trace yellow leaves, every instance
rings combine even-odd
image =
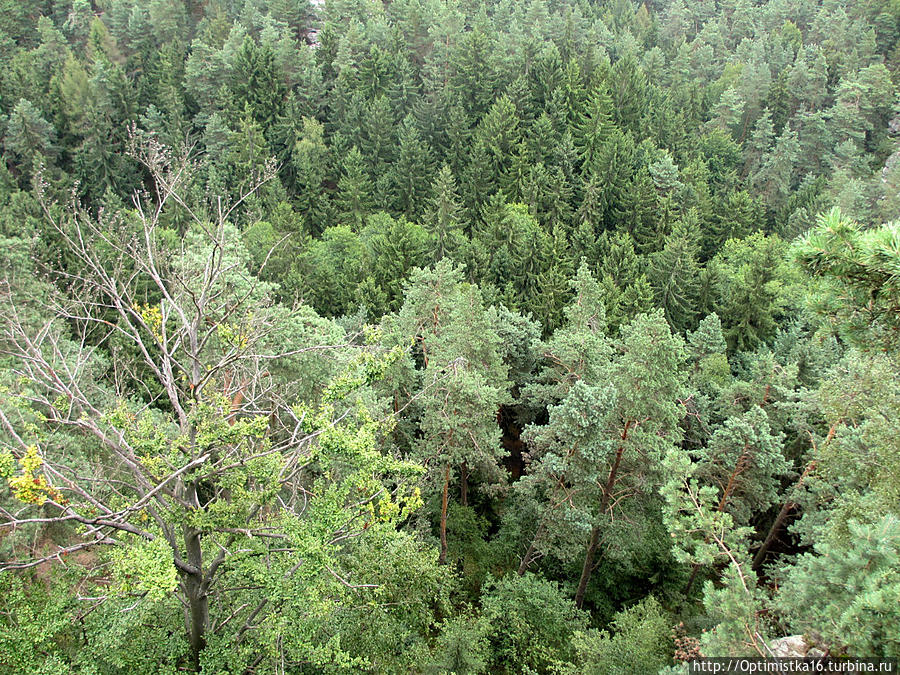
[[[132,308],[141,318],[144,323],[159,343],[163,342],[162,333],[163,319],[160,306],[153,306],[146,304],[133,303]]]
[[[39,506],[44,504],[48,498],[52,498],[59,503],[63,501],[61,496],[47,481],[40,469],[43,464],[43,460],[35,446],[30,446],[27,450],[25,455],[19,462],[22,474],[15,476],[11,475],[13,462],[10,452],[0,457],[0,475],[7,477],[7,482],[15,497],[20,501]]]
[[[399,493],[392,499],[390,495],[384,496],[379,502],[377,510],[377,517],[380,522],[387,523],[396,523],[404,520],[423,505],[420,489],[417,487],[412,490],[411,494],[407,495]],[[376,517],[374,506],[370,503],[370,512],[373,517]]]
[[[241,326],[224,323],[219,323],[216,328],[218,337],[223,344],[242,351],[248,347],[249,343],[249,337]],[[252,319],[251,315],[248,320]]]
[[[11,452],[7,451],[0,451],[0,478],[7,479],[11,476],[15,468],[15,460]]]

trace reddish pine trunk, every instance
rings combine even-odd
[[[748,445],[745,443],[742,453],[738,459],[734,469],[729,477],[721,499],[717,507],[717,512],[723,512],[728,501],[735,488],[737,478],[743,471],[749,458],[747,453]],[[700,568],[699,563],[693,563],[691,574],[683,592],[686,596],[690,593]]]

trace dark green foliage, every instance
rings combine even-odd
[[[485,590],[482,600],[482,618],[488,626],[486,636],[490,648],[489,672],[509,674],[525,672],[545,672],[571,658],[573,651],[570,642],[573,632],[585,626],[587,617],[563,594],[555,583],[530,574],[519,576],[511,574],[491,583]]]

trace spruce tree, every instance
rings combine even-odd
[[[371,182],[362,156],[359,150],[354,146],[344,158],[341,177],[338,182],[338,194],[337,198],[338,216],[340,222],[348,224],[357,231],[361,230],[366,216],[371,212],[372,199]]]

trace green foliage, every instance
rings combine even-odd
[[[719,298],[717,312],[722,320],[729,346],[733,349],[748,350],[771,338],[778,321],[788,307],[795,303],[791,286],[793,279],[785,259],[786,246],[776,237],[757,233],[743,240],[729,240],[710,263]]]
[[[900,258],[898,231],[895,223],[864,231],[858,224],[847,218],[836,208],[818,218],[817,225],[797,245],[795,253],[798,261],[810,276],[823,280],[825,287],[811,297],[814,307],[834,319],[840,331],[856,343],[863,345],[870,341],[892,346],[898,323],[897,263]]]
[[[66,671],[70,662],[67,646],[72,644],[75,638],[71,628],[70,605],[71,601],[59,585],[54,593],[41,582],[19,577],[5,571],[0,577],[0,596],[3,609],[3,619],[0,623],[0,648],[5,656],[3,666],[11,672],[57,673]]]
[[[504,673],[545,672],[569,660],[572,654],[571,638],[574,631],[585,627],[587,616],[562,594],[556,584],[529,573],[523,576],[509,575],[495,581],[486,588],[482,600],[482,618],[487,624],[487,640],[490,646],[489,672]]]
[[[487,634],[490,627],[478,617],[463,615],[447,620],[440,625],[441,631],[437,639],[435,649],[435,659],[430,668],[437,673],[455,673],[459,675],[476,675],[486,672],[487,661],[490,656],[490,648]]]
[[[669,664],[665,623],[683,621],[706,655],[761,653],[776,629],[815,632],[851,653],[893,648],[894,528],[899,494],[897,362],[900,159],[896,146],[900,35],[897,0],[732,3],[498,2],[185,0],[0,1],[0,432],[1,653],[22,672],[474,672],[653,672]],[[762,541],[765,582],[746,561]],[[66,550],[68,575],[52,577],[48,567]],[[568,600],[592,610],[596,631]]]
[[[123,594],[135,594],[152,602],[164,599],[175,590],[177,583],[177,571],[173,563],[171,550],[163,538],[159,538],[148,542],[140,542],[126,549],[117,549],[110,554],[116,591]]]
[[[573,637],[577,668],[573,672],[595,675],[632,674],[636,675],[658,671],[671,663],[672,644],[670,618],[653,596],[648,596],[638,604],[623,610],[615,615],[610,625],[610,630],[578,632]]]
[[[814,546],[814,551],[803,555],[787,570],[775,600],[794,631],[805,633],[814,631],[822,635],[834,653],[843,652],[854,656],[869,655],[895,658],[900,651],[900,642],[897,637],[900,618],[895,600],[900,589],[900,523],[895,515],[889,513],[873,524],[848,523],[851,545],[823,541]]]

